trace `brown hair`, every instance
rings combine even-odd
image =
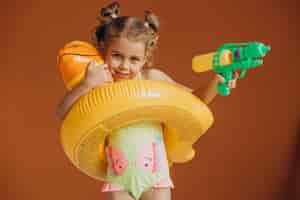
[[[118,2],[114,2],[106,7],[102,8],[97,18],[99,23],[93,31],[92,36],[92,42],[97,48],[100,52],[104,53],[111,40],[124,36],[133,41],[140,41],[145,42],[146,48],[146,60],[145,67],[151,67],[154,61],[153,54],[157,46],[158,34],[159,22],[157,17],[150,11],[145,11],[145,19],[143,20],[135,17],[125,16],[119,16],[120,6]]]

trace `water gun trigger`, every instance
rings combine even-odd
[[[236,73],[238,73],[238,77],[237,78],[238,80],[244,78],[246,74],[247,70],[248,69],[242,69],[241,71],[237,70],[238,71],[240,71]]]

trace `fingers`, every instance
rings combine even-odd
[[[228,83],[228,87],[231,88],[236,88],[236,84],[237,86],[236,82],[238,81],[234,80],[230,80]]]
[[[95,59],[94,61],[93,59],[92,61],[88,63],[87,70],[87,74],[89,74],[93,73],[96,63]]]
[[[234,71],[234,79],[238,79],[239,77],[239,75],[240,73],[236,71]]]
[[[219,74],[216,75],[218,82],[225,83],[225,80],[223,76]]]
[[[97,61],[93,60],[92,61],[88,63],[87,70],[90,71],[91,71],[96,64],[96,62]]]
[[[90,88],[93,88],[98,86],[104,83],[113,82],[113,79],[111,74],[108,68],[107,64],[100,64],[96,62],[98,61],[92,60],[93,61],[89,62],[87,67],[86,72],[84,79],[84,83]]]
[[[229,80],[227,84],[229,88],[236,88],[237,84],[237,79],[239,76],[239,74],[238,73],[234,73],[234,78],[233,80]],[[219,74],[216,75],[218,82],[223,83],[225,83],[225,80],[223,76]]]
[[[108,69],[107,64],[99,64],[94,60],[90,62],[87,67],[87,76],[101,74],[103,73],[103,71],[109,72],[107,71]]]
[[[103,69],[108,69],[108,68],[107,64],[98,64],[97,61],[93,60],[92,61],[88,63],[87,70],[90,71],[96,69],[102,68]]]
[[[238,78],[239,78],[240,73],[236,71],[234,71],[234,79],[230,81],[229,82],[229,87],[232,88],[236,88]]]

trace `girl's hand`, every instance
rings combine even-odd
[[[113,79],[107,67],[107,65],[103,64],[98,64],[94,61],[93,61],[88,64],[84,78],[80,84],[68,92],[60,104],[58,105],[56,113],[57,117],[62,120],[66,114],[70,109],[75,102],[83,95],[87,93],[90,89],[105,83],[108,82],[113,82]]]
[[[113,82],[113,79],[111,74],[109,70],[108,69],[107,64],[97,64],[97,62],[96,61],[92,61],[88,64],[85,76],[83,82],[88,88],[94,88],[102,84],[110,82]]]
[[[234,72],[234,79],[229,81],[228,83],[228,87],[231,89],[236,88],[237,82],[237,80],[239,76],[238,72]],[[225,81],[225,79],[219,74],[216,75],[218,82],[224,83]]]

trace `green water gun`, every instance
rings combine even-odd
[[[196,56],[193,59],[193,70],[196,72],[201,72],[209,70],[212,70],[218,73],[224,77],[225,81],[224,83],[218,83],[218,91],[220,95],[227,96],[230,94],[230,89],[228,86],[228,82],[233,79],[233,72],[237,71],[241,71],[238,77],[239,80],[244,77],[248,69],[256,67],[263,64],[263,58],[266,54],[271,48],[271,47],[259,42],[247,42],[245,43],[230,43],[222,45],[216,52],[204,55]],[[228,58],[226,62],[226,54]],[[223,58],[225,54],[225,59]]]
[[[271,48],[270,47],[259,42],[249,42],[247,43],[233,43],[225,44],[219,48],[213,57],[213,70],[218,73],[224,77],[225,81],[224,83],[218,83],[218,90],[221,95],[226,96],[230,94],[230,89],[228,86],[228,82],[233,79],[233,71],[241,70],[238,80],[244,77],[248,69],[256,67],[264,63],[262,59]],[[221,55],[224,50],[229,50],[231,53],[231,64],[223,65],[221,63]]]

